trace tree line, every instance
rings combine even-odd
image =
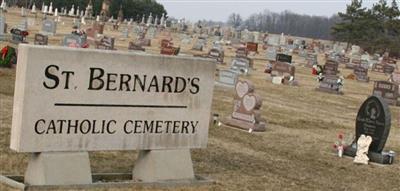
[[[157,15],[160,18],[163,13],[167,17],[167,12],[162,4],[158,3],[154,0],[112,0],[110,6],[110,16],[117,18],[119,10],[122,7],[123,12],[126,19],[132,18],[137,21],[141,20],[143,15],[145,15],[147,20],[147,18],[151,12],[154,19]],[[49,6],[51,1],[53,4],[53,8],[58,8],[59,12],[63,6],[71,10],[73,4],[76,10],[79,5],[79,10],[85,10],[90,0],[27,0],[6,0],[9,5],[14,5],[27,7],[31,8],[34,3],[37,9],[41,9],[42,3]],[[100,13],[103,0],[92,0],[93,6],[93,16],[99,15]]]
[[[332,35],[335,40],[347,42],[349,45],[354,44],[358,45],[370,53],[379,53],[388,52],[393,56],[400,56],[400,11],[396,0],[392,0],[390,4],[386,0],[381,0],[375,4],[369,9],[362,6],[362,0],[353,0],[351,4],[347,5],[346,12],[337,13],[342,20],[332,27]]]
[[[278,33],[276,34],[284,33],[290,35],[304,37],[323,39],[332,39],[330,28],[340,21],[340,18],[336,15],[330,17],[316,16],[303,15],[287,11],[279,13],[272,12],[268,10],[263,11],[265,12],[250,15],[248,19],[243,19],[240,14],[234,13],[229,16],[227,23],[228,24],[236,28],[242,29],[246,28],[251,31],[257,31],[273,33]]]
[[[382,53],[387,51],[394,56],[400,56],[400,11],[396,0],[392,0],[389,3],[385,0],[380,0],[370,8],[363,7],[362,0],[353,0],[347,7],[345,12],[340,12],[330,17],[302,15],[286,11],[279,13],[272,12],[267,10],[261,13],[253,14],[244,20],[238,13],[233,13],[228,17],[227,24],[238,29],[247,29],[251,31],[257,31],[275,33],[284,33],[289,35],[346,42],[348,46],[357,45],[370,53]]]

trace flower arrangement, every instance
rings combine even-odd
[[[338,138],[339,140],[335,142],[334,146],[333,144],[334,149],[338,152],[338,156],[341,157],[343,156],[343,153],[344,149],[348,146],[345,144],[344,137],[343,133],[339,133],[338,136]]]

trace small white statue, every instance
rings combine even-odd
[[[357,142],[357,150],[356,155],[353,162],[355,163],[362,164],[368,164],[369,159],[367,155],[368,153],[369,147],[372,141],[372,140],[371,136],[366,136],[362,134],[359,138]]]

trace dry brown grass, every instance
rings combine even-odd
[[[216,185],[192,188],[156,189],[137,188],[112,190],[188,190],[192,191],[207,190],[318,190],[400,190],[400,164],[398,160],[393,166],[361,165],[356,165],[348,158],[341,159],[335,156],[332,147],[338,132],[343,132],[347,135],[354,134],[354,127],[356,114],[360,105],[372,92],[372,81],[368,84],[345,80],[345,95],[333,95],[315,91],[317,84],[308,68],[296,67],[297,78],[300,82],[300,86],[294,87],[274,85],[270,82],[265,80],[266,74],[262,73],[264,62],[258,60],[255,64],[256,69],[251,75],[245,78],[252,80],[256,87],[256,92],[263,97],[262,115],[269,121],[268,130],[264,133],[251,134],[241,131],[225,127],[210,127],[208,148],[192,150],[192,157],[196,174],[201,174],[216,180]],[[13,70],[7,69],[0,69],[0,128],[0,174],[23,174],[27,164],[27,154],[13,152],[9,149],[9,145],[14,81],[15,75]],[[93,172],[130,172],[133,167],[137,154],[136,150],[127,152],[90,152],[90,159]],[[233,90],[216,87],[213,99],[212,111],[223,116],[228,116],[232,110]],[[399,108],[391,106],[392,120],[392,128],[386,146],[387,150],[393,150],[400,154],[400,129],[397,125],[396,117],[399,113]],[[371,80],[387,79],[383,74],[370,73]],[[7,21],[16,24],[18,20],[15,12],[8,15]],[[118,49],[126,50],[128,40],[117,42]],[[62,37],[60,33],[55,37],[51,37],[51,44],[57,44]],[[157,41],[153,39],[153,46],[149,52],[159,52]],[[71,29],[60,25],[57,31],[66,34]],[[227,50],[227,63],[233,54],[232,50]],[[348,75],[352,71],[341,68],[343,75]],[[189,54],[189,46],[183,46],[183,52]],[[8,187],[0,185],[0,190],[12,190]],[[32,32],[37,32],[40,26],[34,26]],[[122,33],[106,32],[116,36]],[[265,55],[263,51],[257,58],[261,58]],[[175,45],[179,43],[175,35]],[[296,62],[301,62],[299,58],[295,57]],[[90,189],[95,191],[105,189]]]

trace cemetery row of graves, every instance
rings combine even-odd
[[[327,188],[325,189],[346,188],[342,184],[355,182],[353,188],[377,189],[382,188],[368,183],[368,187],[363,186],[362,180],[356,180],[349,178],[357,175],[360,169],[353,169],[350,159],[336,160],[337,156],[354,157],[355,162],[363,164],[373,163],[383,165],[373,169],[366,169],[372,175],[365,175],[368,181],[387,173],[385,188],[389,189],[398,187],[398,180],[395,176],[398,165],[396,154],[400,152],[399,134],[400,114],[397,110],[400,105],[400,74],[397,60],[386,53],[381,55],[365,52],[354,44],[347,52],[344,43],[335,43],[326,41],[247,31],[238,31],[231,28],[186,26],[179,22],[167,27],[164,15],[160,19],[150,16],[139,21],[104,20],[99,16],[90,19],[84,11],[62,9],[60,14],[48,6],[42,6],[42,10],[10,10],[8,14],[3,11],[0,20],[0,36],[3,42],[1,66],[16,68],[20,44],[32,44],[44,47],[61,46],[76,50],[85,50],[98,49],[124,57],[123,52],[135,52],[135,55],[163,55],[169,59],[178,59],[174,64],[179,63],[179,59],[197,59],[211,61],[216,64],[216,69],[213,73],[212,114],[208,148],[192,152],[195,170],[217,180],[218,184],[200,189],[234,190],[241,186],[251,190],[264,190],[271,184],[273,189],[284,187],[294,189],[302,183],[305,189]],[[103,157],[109,158],[116,157],[108,153],[95,153],[90,162],[98,171],[103,164],[96,160]],[[9,143],[2,138],[2,150],[11,158],[18,158],[18,154],[8,151]],[[25,172],[16,163],[4,168],[6,173],[13,172]],[[344,131],[350,135],[346,134],[347,142],[343,141],[343,135],[339,135],[339,140],[334,149],[330,148],[336,137],[336,133]],[[138,156],[138,152],[125,154],[121,152],[118,157],[124,160]],[[324,174],[308,174],[310,168],[319,171]],[[297,142],[306,146],[295,153]],[[10,136],[10,130],[2,130],[1,136]],[[121,164],[123,169],[131,169],[131,164]],[[345,167],[348,173],[338,170]],[[11,127],[11,120],[4,123]],[[29,149],[29,141],[23,142]],[[297,169],[302,165],[307,165],[304,169]],[[7,162],[2,159],[2,168]],[[13,22],[7,22],[11,16]],[[342,177],[332,181],[333,177]],[[12,99],[4,95],[4,99]],[[306,179],[301,178],[305,173]],[[329,168],[337,170],[333,172]]]

